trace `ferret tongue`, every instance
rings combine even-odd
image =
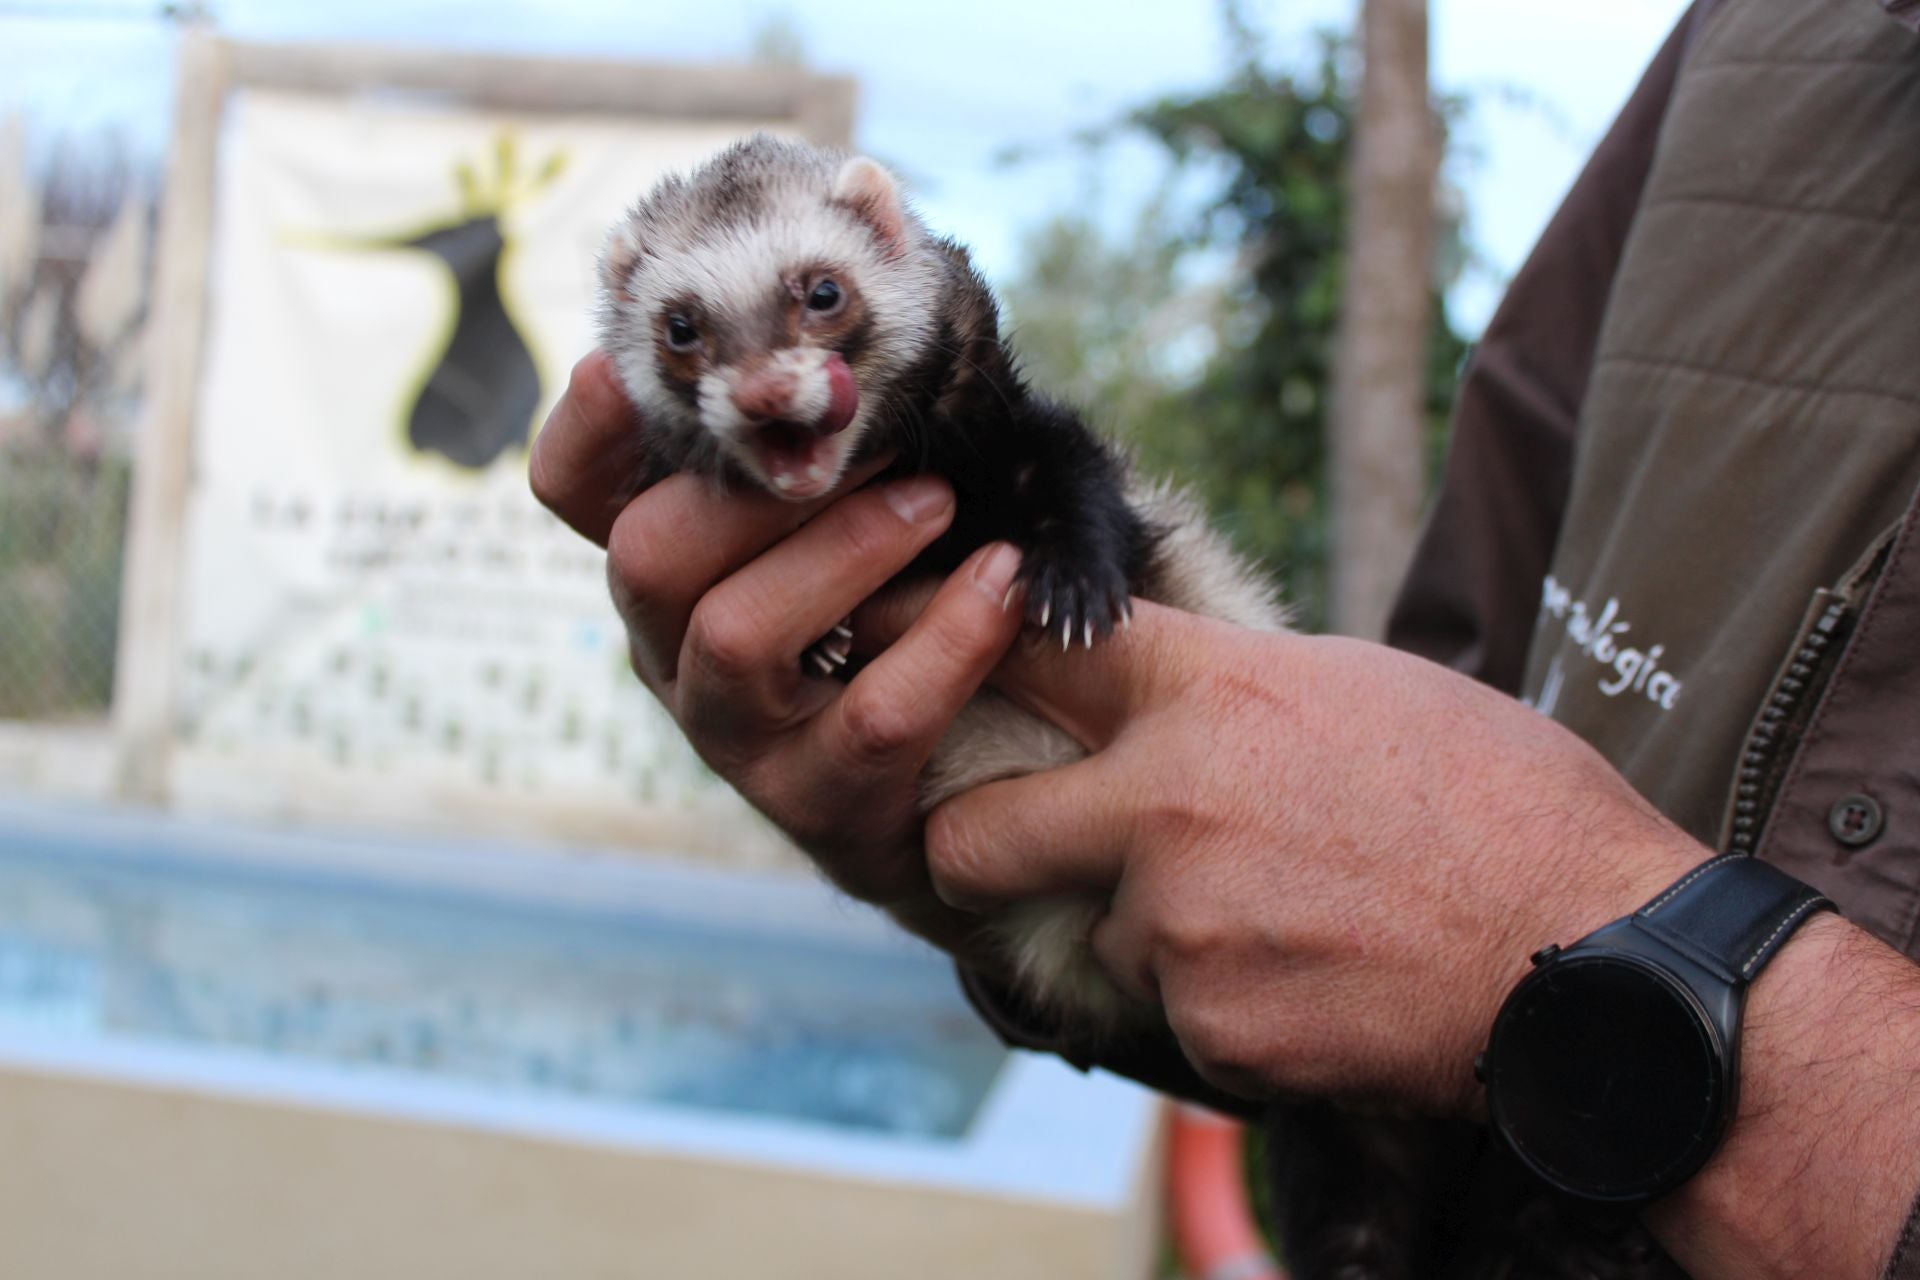
[[[815,429],[820,436],[830,436],[844,429],[856,414],[859,400],[858,388],[842,354],[835,352],[829,355],[825,363],[829,387],[829,402]]]

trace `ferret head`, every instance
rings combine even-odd
[[[672,468],[719,474],[735,468],[780,497],[801,501],[832,489],[870,435],[895,384],[931,343],[941,284],[939,259],[923,226],[907,207],[893,178],[878,164],[760,135],[733,146],[689,176],[663,180],[611,233],[601,260],[601,335],[645,424],[649,451]]]

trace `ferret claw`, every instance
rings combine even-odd
[[[1083,645],[1088,651],[1092,648],[1094,627],[1090,617],[1083,621]]]
[[[1071,618],[1063,619],[1062,632],[1062,651],[1065,652],[1069,649],[1071,642],[1071,631],[1072,623]]]
[[[853,641],[853,633],[847,620],[835,625],[831,633],[849,642]]]
[[[835,666],[823,652],[815,650],[808,653],[808,658],[821,675],[830,676],[835,671]]]
[[[1051,600],[1042,600],[1041,607],[1041,611],[1038,625],[1044,631],[1048,626],[1051,614]]]

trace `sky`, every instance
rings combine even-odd
[[[1122,227],[1158,174],[1145,148],[1115,150],[1091,187],[1087,167],[1064,143],[1076,129],[1108,122],[1134,104],[1215,83],[1229,62],[1214,0],[973,0],[962,10],[884,0],[819,0],[785,7],[769,0],[491,0],[329,0],[210,0],[222,28],[241,39],[427,44],[494,52],[686,61],[740,60],[770,20],[791,22],[814,66],[855,76],[860,86],[857,143],[908,174],[928,222],[970,244],[991,278],[1005,281],[1019,269],[1024,235],[1052,215],[1094,200],[1107,226]],[[1470,240],[1487,269],[1468,275],[1451,297],[1462,330],[1477,333],[1514,269],[1684,6],[1680,0],[1432,0],[1433,67],[1436,87],[1474,100],[1451,176],[1466,196]],[[172,28],[148,17],[159,6],[132,0],[0,0],[0,111],[24,110],[37,137],[114,130],[142,155],[163,153],[171,91]],[[1354,0],[1245,0],[1245,12],[1277,58],[1307,62],[1316,28],[1352,24]],[[1035,158],[1010,167],[998,159],[1008,147],[1027,147]]]

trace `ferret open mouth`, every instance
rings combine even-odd
[[[798,500],[816,496],[837,479],[841,468],[842,442],[834,435],[822,435],[814,428],[786,422],[773,422],[755,430],[750,446],[764,476],[779,496]]]
[[[757,468],[770,488],[780,497],[798,501],[818,496],[839,480],[852,441],[842,434],[858,412],[859,392],[845,359],[833,352],[824,363],[827,402],[818,419],[811,423],[776,420],[754,428],[747,442]]]

